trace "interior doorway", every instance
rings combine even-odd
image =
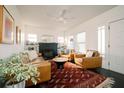
[[[109,27],[109,46],[108,44],[109,50],[109,69],[120,73],[124,74],[124,18],[110,22]]]

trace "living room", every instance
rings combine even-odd
[[[76,88],[107,87],[123,88],[124,78],[123,80],[124,75],[123,62],[124,57],[122,53],[123,53],[123,31],[121,28],[123,27],[124,17],[123,19],[124,14],[123,5],[62,5],[45,5],[47,6],[41,5],[0,5],[0,21],[0,29],[0,58],[1,66],[0,70],[2,74],[1,75],[10,73],[14,73],[4,67],[8,66],[12,67],[12,66],[6,62],[17,62],[15,61],[26,63],[26,67],[31,68],[30,72],[34,74],[32,76],[29,72],[29,69],[25,68],[27,71],[21,76],[17,73],[15,73],[19,76],[15,78],[20,82],[15,81],[8,84],[10,85],[3,84],[3,86],[1,82],[1,87],[14,87],[18,88],[19,86],[17,84],[21,82],[20,80],[24,79],[23,82],[25,86],[20,85],[21,87],[32,88],[36,87],[41,88]],[[23,63],[19,64],[15,63],[13,66],[17,65],[18,69],[20,64],[21,67]],[[25,73],[30,74],[30,76],[22,77]],[[34,79],[34,75],[38,76],[40,80]],[[13,67],[13,69],[11,70],[16,72],[18,70]],[[25,60],[29,62],[28,66],[26,61]],[[29,59],[26,58],[27,54]],[[7,60],[8,57],[11,60]],[[11,74],[10,77],[14,77]],[[25,57],[24,59],[20,58]],[[5,64],[2,63],[5,62]]]

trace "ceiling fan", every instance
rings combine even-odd
[[[61,22],[66,23],[71,20],[76,18],[72,17],[68,17],[66,15],[70,12],[66,9],[63,9],[60,14],[59,18],[57,19]]]
[[[71,20],[76,19],[73,17],[67,17],[67,14],[70,12],[66,9],[63,9],[59,14],[59,16],[53,16],[54,19],[59,22],[66,23]]]

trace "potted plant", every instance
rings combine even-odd
[[[38,72],[36,67],[31,64],[23,64],[25,63],[21,62],[22,60],[22,56],[21,56],[22,54],[16,54],[12,56],[11,57],[6,59],[0,60],[0,77],[3,77],[5,80],[4,87],[15,88],[24,88],[25,86],[25,81],[29,79],[31,79],[31,80],[35,85],[37,82],[37,78],[39,74],[39,72]]]

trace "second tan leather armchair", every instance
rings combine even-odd
[[[94,51],[93,54],[93,56],[91,57],[86,57],[86,55],[84,54],[76,54],[74,55],[75,63],[78,65],[82,66],[82,68],[88,69],[100,67],[102,66],[102,56],[101,58],[98,52],[99,51]]]

